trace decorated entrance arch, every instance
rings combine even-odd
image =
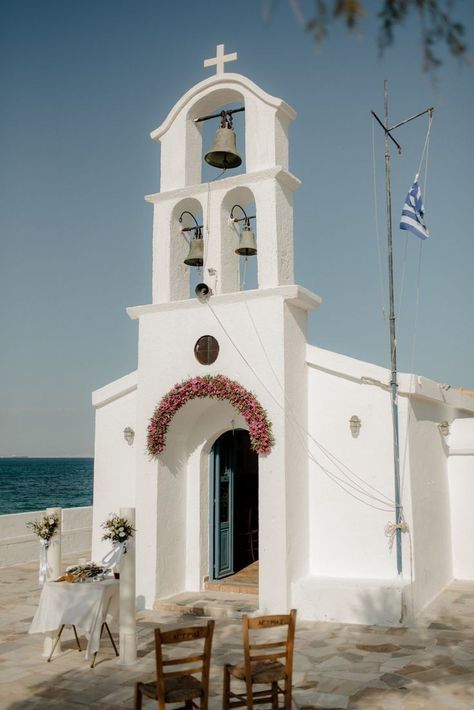
[[[150,420],[147,437],[147,450],[151,456],[156,457],[164,451],[166,444],[166,435],[172,419],[179,409],[192,399],[207,397],[220,400],[226,400],[243,416],[249,427],[250,442],[253,450],[259,454],[268,454],[274,443],[271,425],[267,413],[253,394],[238,383],[222,375],[208,375],[188,379],[175,385],[161,400],[157,406]]]

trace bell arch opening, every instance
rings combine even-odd
[[[170,258],[173,265],[177,283],[173,284],[176,300],[191,298],[195,296],[195,287],[203,281],[203,265],[193,265],[185,261],[196,261],[200,258],[204,259],[206,247],[205,238],[203,206],[199,200],[192,198],[188,198],[179,202],[172,211],[171,222]],[[201,227],[198,231],[196,224]]]
[[[229,149],[239,155],[242,161],[241,165],[235,168],[228,168],[224,173],[223,168],[212,166],[206,162],[205,155],[210,152],[215,145],[217,133],[221,125],[221,118],[217,117],[202,121],[194,121],[206,116],[218,114],[222,111],[232,111],[246,106],[243,94],[231,89],[217,89],[196,102],[188,113],[187,118],[192,127],[190,129],[194,137],[189,143],[190,154],[188,158],[200,165],[201,172],[200,177],[200,182],[212,182],[217,178],[242,174],[246,173],[246,145],[245,138],[246,132],[245,111],[231,113],[231,120],[235,137],[235,147],[230,135],[226,138]]]
[[[257,230],[258,218],[255,198],[252,190],[245,186],[239,186],[227,192],[221,206],[221,232],[230,252],[235,274],[234,282],[236,290],[242,291],[256,289],[258,288],[258,252]],[[233,217],[240,221],[232,221],[230,216],[233,207]],[[245,215],[250,218],[247,224],[248,229],[245,229],[246,225]],[[256,254],[249,253],[253,247],[257,250]],[[236,253],[237,249],[241,253]]]
[[[258,548],[259,540],[258,455],[251,449],[249,433],[244,429],[232,429],[219,436],[211,448],[209,459],[209,491],[210,495],[209,514],[209,578],[215,580],[225,578],[253,565],[258,561],[259,552]]]

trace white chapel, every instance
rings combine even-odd
[[[188,90],[150,137],[161,145],[161,192],[146,197],[153,210],[153,284],[151,303],[126,309],[139,324],[138,369],[94,392],[96,416],[93,559],[101,559],[109,547],[101,541],[101,522],[122,507],[136,508],[137,607],[146,608],[178,592],[203,590],[206,581],[226,578],[258,560],[258,606],[261,613],[284,612],[296,606],[300,618],[363,623],[399,624],[417,615],[453,578],[474,579],[474,515],[474,398],[417,375],[399,375],[400,461],[403,518],[400,572],[393,543],[395,515],[392,435],[389,370],[308,344],[307,313],[321,306],[321,297],[294,282],[293,192],[301,183],[288,169],[288,130],[297,113],[281,99],[271,96],[246,77],[227,70],[237,54],[226,54],[220,44],[215,58],[204,62],[215,73]],[[256,263],[256,288],[243,288],[244,272]],[[204,126],[211,126],[216,135],[212,148],[203,141]],[[204,164],[213,165],[214,177],[203,180]]]

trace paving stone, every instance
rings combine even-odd
[[[388,643],[383,644],[356,644],[356,648],[363,651],[367,651],[371,653],[392,653],[400,650],[400,646]]]
[[[294,709],[313,708],[330,708],[374,710],[473,710],[474,703],[474,583],[454,582],[429,609],[415,627],[383,627],[298,621],[294,665]],[[153,628],[200,623],[200,615],[183,615],[188,604],[205,603],[218,614],[223,595],[236,611],[254,608],[258,598],[252,597],[253,606],[246,598],[226,591],[183,595],[178,610],[144,610],[137,613],[138,663],[132,667],[119,667],[106,644],[101,649],[96,667],[92,670],[76,650],[73,639],[66,640],[59,655],[49,664],[42,657],[42,636],[27,636],[30,620],[35,611],[40,591],[37,582],[37,564],[2,569],[0,587],[0,708],[28,710],[64,708],[82,710],[86,707],[99,707],[103,710],[131,707],[134,683],[138,680],[151,680],[154,676],[154,653]],[[242,658],[241,631],[240,620],[219,616],[216,624],[211,671],[211,691],[209,710],[222,710],[222,667],[225,662],[235,662]]]
[[[403,677],[396,674],[388,673],[384,673],[380,678],[380,680],[387,684],[389,687],[396,688],[402,688],[407,686],[411,681],[409,678]]]

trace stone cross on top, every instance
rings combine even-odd
[[[204,67],[216,66],[216,74],[223,74],[225,71],[225,63],[228,62],[237,60],[238,56],[236,52],[229,54],[224,54],[224,44],[219,44],[221,45],[217,45],[216,52],[216,57],[207,59],[204,60]]]

